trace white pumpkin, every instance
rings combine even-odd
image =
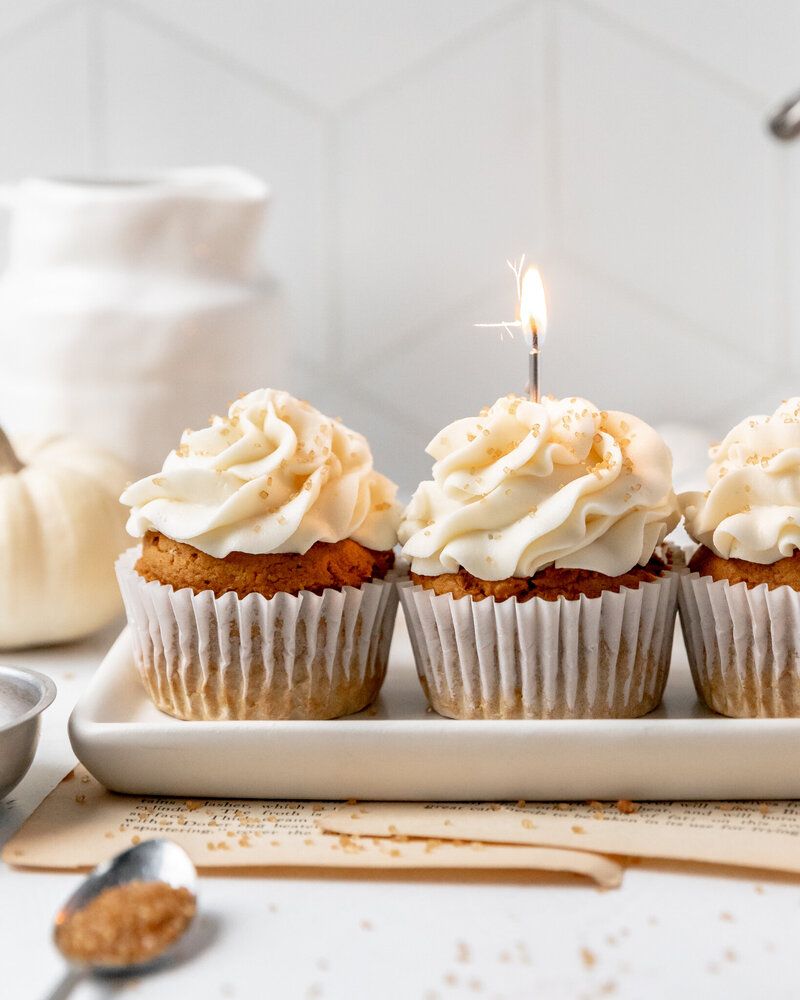
[[[130,476],[124,464],[116,457],[90,443],[75,438],[55,435],[17,443],[19,458],[0,429],[0,649],[68,641],[90,634],[111,620],[122,608],[114,571],[115,558],[131,541],[124,529],[126,513],[118,499]]]

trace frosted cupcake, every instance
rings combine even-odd
[[[117,571],[131,629],[137,663],[149,695],[161,710],[183,719],[227,719],[330,718],[359,711],[375,698],[384,677],[397,601],[394,584],[385,578],[391,569],[400,511],[394,484],[374,470],[369,446],[362,436],[284,392],[264,388],[233,402],[227,417],[213,417],[209,429],[184,432],[179,448],[168,456],[161,471],[130,486],[120,499],[131,507],[127,530],[144,541],[119,559]]]
[[[668,671],[677,595],[677,577],[656,550],[679,518],[671,477],[671,453],[656,432],[641,420],[625,413],[600,411],[584,399],[530,401],[508,395],[477,416],[455,421],[434,438],[426,450],[435,460],[432,480],[418,486],[398,531],[404,554],[411,560],[411,581],[399,586],[422,684],[433,707],[443,715],[459,718],[576,718],[635,717],[653,710],[661,699]]]
[[[800,716],[800,459],[800,397],[785,400],[771,416],[748,417],[731,430],[722,442],[711,447],[706,492],[684,493],[680,498],[688,533],[700,544],[689,565],[691,574],[681,581],[679,600],[681,621],[694,680],[699,694],[713,710],[732,717]]]

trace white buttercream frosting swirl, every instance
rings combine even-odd
[[[455,421],[434,438],[426,450],[434,459],[433,480],[421,483],[405,513],[398,534],[415,573],[433,575],[464,569],[480,579],[491,580],[531,576],[544,567],[579,568],[616,576],[648,561],[657,546],[678,521],[677,502],[672,486],[672,454],[650,425],[626,413],[599,410],[585,399],[544,399],[540,404],[508,395],[478,416]]]
[[[682,493],[679,499],[685,516],[687,530],[693,538],[723,558],[736,558],[762,564],[770,564],[793,553],[800,545],[800,396],[783,401],[771,416],[759,415],[744,419],[729,432],[721,443],[712,446],[709,452],[711,463],[706,474],[709,491]]]
[[[126,528],[137,537],[152,529],[218,558],[235,551],[250,553],[304,553],[316,542],[337,542],[349,538],[374,550],[387,550],[394,546],[401,509],[395,499],[396,485],[374,470],[370,447],[363,436],[283,391],[263,389],[249,393],[232,404],[227,417],[214,416],[208,429],[184,431],[179,448],[169,454],[160,473],[142,479],[127,488],[120,499],[132,508]]]

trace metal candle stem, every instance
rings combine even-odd
[[[539,382],[539,363],[538,333],[535,328],[532,331],[532,345],[529,354],[529,396],[530,400],[536,403],[540,403]]]

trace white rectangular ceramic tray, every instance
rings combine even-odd
[[[408,800],[718,799],[800,798],[800,720],[735,720],[714,715],[702,706],[694,693],[682,640],[676,636],[671,673],[662,707],[638,720],[527,721],[454,721],[430,712],[416,677],[408,635],[400,612],[385,686],[371,710],[333,721],[183,722],[160,713],[147,698],[135,667],[127,630],[115,642],[71,716],[69,730],[74,751],[95,777],[109,789],[128,793],[192,797]]]

